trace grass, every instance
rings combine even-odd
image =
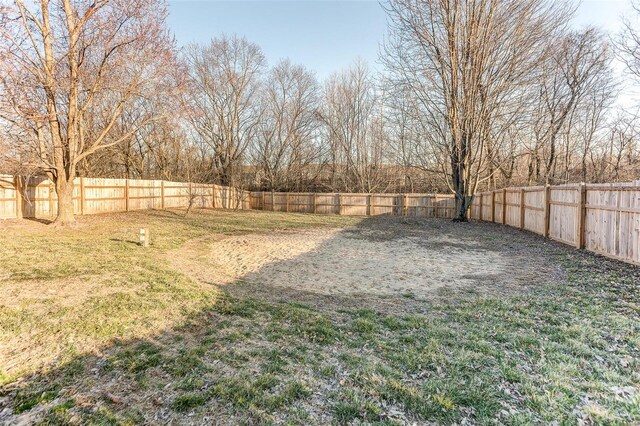
[[[198,211],[190,218],[159,212],[88,218],[79,231],[57,234],[45,227],[10,228],[0,236],[2,270],[9,274],[0,287],[13,301],[0,304],[1,359],[13,360],[0,376],[5,383],[0,396],[15,414],[43,424],[126,424],[153,423],[156,416],[169,423],[206,423],[210,418],[233,424],[403,424],[416,422],[500,424],[632,424],[640,421],[640,288],[634,268],[554,245],[546,249],[551,260],[561,266],[567,278],[512,297],[462,298],[428,306],[428,314],[390,313],[371,307],[330,311],[297,303],[274,303],[252,298],[238,298],[217,289],[196,284],[171,269],[165,253],[191,239],[214,233],[262,232],[269,229],[356,224],[357,220],[342,217]],[[151,228],[154,243],[148,251],[128,242],[141,222]],[[55,260],[46,254],[48,246],[63,242]],[[44,293],[43,288],[54,288],[57,293]]]
[[[217,289],[196,284],[172,269],[167,259],[167,253],[191,239],[212,234],[234,234],[323,226],[345,226],[358,220],[330,216],[267,214],[197,210],[186,217],[181,213],[156,211],[79,218],[80,229],[61,231],[31,222],[8,228],[0,235],[0,269],[1,273],[0,290],[4,296],[0,306],[0,339],[6,351],[0,359],[15,358],[17,365],[0,366],[0,384],[10,382],[55,360],[61,362],[68,361],[89,349],[95,350],[112,340],[148,337],[172,327],[215,303],[220,295]],[[143,226],[150,228],[153,245],[146,250],[135,243],[138,229]]]

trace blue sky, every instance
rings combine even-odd
[[[170,24],[180,45],[196,42],[203,43],[222,33],[242,35],[261,46],[270,64],[275,64],[280,58],[289,57],[293,62],[301,64],[314,71],[321,80],[333,72],[349,65],[357,58],[365,59],[375,68],[378,55],[378,47],[385,34],[386,28],[385,14],[378,2],[367,0],[342,1],[338,0],[304,0],[300,1],[264,0],[172,0],[170,4]],[[575,21],[576,26],[592,24],[611,32],[617,32],[621,24],[621,17],[628,8],[628,0],[585,0],[580,5]]]

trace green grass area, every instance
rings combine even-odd
[[[18,294],[19,285],[35,281],[44,287],[70,277],[99,283],[67,309],[58,294],[28,298],[14,306],[0,308],[1,343],[28,340],[30,357],[16,358],[25,364],[4,373],[4,389],[0,395],[17,416],[28,416],[42,424],[78,424],[205,423],[214,419],[231,424],[364,424],[392,425],[433,422],[441,424],[578,424],[632,424],[640,422],[640,288],[636,269],[553,245],[546,254],[561,267],[567,277],[512,297],[465,298],[429,305],[428,314],[390,313],[371,307],[324,310],[295,302],[275,303],[253,298],[238,298],[218,289],[206,288],[171,270],[163,254],[188,240],[213,233],[260,232],[274,228],[356,225],[357,219],[328,216],[214,212],[197,212],[189,219],[167,213],[137,214],[89,220],[79,231],[58,234],[47,229],[11,230],[1,236],[3,270],[11,273],[0,289]],[[127,241],[142,222],[153,230],[154,244],[148,251]],[[48,259],[45,246],[63,240],[62,262]],[[56,353],[41,371],[28,360],[44,352]],[[29,265],[38,257],[41,261],[36,272]],[[103,293],[104,288],[118,288],[117,293]],[[36,373],[13,384],[24,373]]]

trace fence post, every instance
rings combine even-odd
[[[85,192],[84,181],[84,177],[80,177],[80,214],[83,215],[85,214]]]
[[[125,210],[128,211],[129,211],[129,178],[125,179]]]
[[[161,180],[161,209],[164,210],[165,208],[165,195],[164,180]]]
[[[19,176],[14,176],[15,203],[16,211],[16,216],[18,219],[23,218],[23,195],[21,191],[21,180]]]
[[[49,203],[49,212],[50,218],[53,218],[54,214],[53,213],[53,208],[54,204],[53,200],[54,186],[53,181],[50,180],[49,183],[48,201]]]
[[[342,215],[342,205],[341,194],[339,193],[337,193],[338,197],[338,215]]]
[[[491,192],[491,222],[495,223],[495,197],[496,191],[494,190],[492,191]]]
[[[436,218],[438,217],[438,193],[434,194],[434,204],[433,217]]]
[[[266,204],[265,206],[266,197],[266,193],[263,191],[261,191],[261,208],[263,211],[266,210]]]
[[[545,186],[544,209],[544,220],[543,237],[549,237],[550,217],[551,193],[551,187],[548,185]]]
[[[214,184],[212,184],[212,208],[216,209],[216,185]]]
[[[585,232],[586,210],[586,203],[587,195],[586,186],[584,182],[580,184],[579,191],[578,221],[577,226],[576,247],[579,249],[583,249],[585,246]]]
[[[525,189],[521,187],[520,194],[520,229],[524,229],[525,225]]]
[[[317,212],[317,193],[313,193],[313,213],[316,214]]]
[[[403,215],[408,217],[409,213],[408,198],[407,194],[404,194],[403,197]]]
[[[271,197],[272,211],[275,211],[275,194],[273,190],[273,188],[271,192]]]
[[[366,209],[366,216],[372,216],[371,207],[371,196],[370,192],[367,196],[367,199],[366,204],[367,202]]]
[[[502,224],[506,224],[506,220],[507,202],[507,191],[505,187],[502,192],[503,192],[502,205]]]
[[[285,201],[286,203],[285,212],[287,212],[288,214],[289,210],[290,198],[290,194],[288,191],[285,196],[286,200]]]
[[[483,221],[483,193],[480,193],[479,206],[479,221]]]

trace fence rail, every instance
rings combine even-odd
[[[152,180],[95,178],[75,178],[74,183],[74,212],[79,215],[147,209],[161,209],[179,207],[187,207],[191,201],[194,207],[250,209],[250,192],[218,185]],[[0,175],[0,219],[9,218],[51,218],[57,214],[57,198],[52,181],[44,177],[26,177],[6,175]]]

